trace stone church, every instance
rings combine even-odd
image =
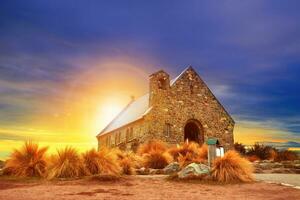
[[[98,148],[105,146],[108,147],[113,147],[117,146],[122,149],[134,149],[141,143],[151,139],[158,139],[166,142],[170,144],[178,144],[187,140],[196,142],[201,144],[211,137],[217,138],[225,149],[230,149],[233,145],[233,130],[235,122],[221,104],[216,98],[208,87],[192,67],[188,67],[178,76],[172,80],[170,80],[169,74],[162,70],[152,74],[149,77],[149,92],[135,100],[134,99],[120,112],[118,116],[114,119],[97,135],[98,143]]]

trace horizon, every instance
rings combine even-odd
[[[133,96],[138,97],[148,92],[148,75],[163,68],[173,79],[191,64],[235,121],[234,135],[235,141],[248,145],[259,141],[300,151],[300,96],[299,69],[300,59],[300,14],[297,9],[300,5],[298,1],[283,2],[279,1],[249,1],[239,2],[235,1],[217,2],[213,1],[203,2],[193,1],[183,4],[178,1],[150,2],[130,1],[113,1],[109,2],[83,1],[62,2],[58,1],[28,1],[1,2],[0,9],[0,159],[5,159],[14,148],[18,148],[27,140],[35,141],[44,146],[50,146],[50,152],[67,145],[73,145],[81,151],[97,146],[96,135],[123,109]]]

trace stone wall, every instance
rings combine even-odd
[[[141,120],[99,137],[99,147],[106,144],[106,138],[109,137],[114,138],[117,132],[121,131],[123,139],[121,143],[116,145],[126,148],[130,148],[136,143],[141,143],[151,139],[159,139],[172,144],[180,143],[184,141],[184,128],[187,122],[191,120],[196,121],[203,135],[205,141],[210,137],[217,137],[226,150],[233,147],[233,135],[234,121],[215,97],[203,81],[192,68],[188,68],[183,74],[181,74],[177,81],[171,85],[170,83],[169,76],[166,72],[160,71],[151,75],[149,86],[150,87],[149,104],[152,108],[150,112]],[[126,130],[131,127],[134,129],[134,138],[126,141]],[[166,131],[166,126],[170,127],[167,133]],[[109,146],[115,146],[115,144],[110,143]]]
[[[156,89],[161,91],[155,91],[154,94],[159,94],[156,98],[155,104],[153,104],[153,107],[147,118],[150,125],[149,137],[160,139],[169,143],[180,143],[184,141],[184,128],[188,120],[192,119],[201,123],[205,142],[208,137],[214,137],[218,138],[223,146],[227,149],[232,148],[233,142],[233,134],[234,122],[206,85],[192,68],[190,68],[185,71],[175,83],[170,87],[163,90],[159,89]],[[171,134],[167,136],[164,131],[166,123],[171,125]]]

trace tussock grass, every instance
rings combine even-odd
[[[84,167],[83,161],[82,160],[76,149],[71,147],[64,147],[66,148],[57,151],[57,154],[52,156],[50,162],[49,168],[48,169],[48,173],[47,177],[50,179],[57,178],[74,178],[83,176],[88,174],[88,173]]]
[[[223,183],[245,182],[250,182],[254,180],[252,175],[253,171],[253,168],[251,163],[246,159],[241,157],[237,152],[233,151],[228,151],[222,158],[218,158],[213,162],[211,177],[212,175],[213,180]]]
[[[142,144],[139,146],[137,151],[138,155],[142,155],[150,152],[160,152],[162,153],[166,151],[167,150],[167,146],[166,143],[163,142],[158,140],[151,140],[146,143]]]
[[[174,160],[179,162],[180,166],[183,167],[189,164],[194,162],[197,163],[201,163],[206,161],[207,159],[207,152],[208,150],[207,145],[203,144],[200,148],[199,144],[192,142],[186,142],[182,145],[178,145],[175,147],[170,148],[168,151],[173,157]]]
[[[25,142],[24,146],[20,149],[18,149],[14,150],[10,157],[5,163],[5,165],[3,171],[5,175],[11,175],[21,177],[43,177],[45,174],[47,165],[47,161],[45,156],[46,150],[47,152],[48,147],[39,147],[38,144],[31,142]]]
[[[114,149],[113,151],[115,152],[118,158],[119,165],[121,166],[123,175],[124,174],[131,175],[135,174],[135,169],[141,168],[143,165],[143,161],[142,157],[136,154],[131,151],[122,151],[118,149]]]
[[[150,152],[143,155],[144,165],[144,167],[149,168],[158,169],[162,169],[172,162],[173,161],[173,157],[167,152],[161,153],[163,152],[152,150],[154,151],[150,151]]]
[[[87,170],[91,174],[103,174],[114,175],[118,175],[121,173],[121,169],[117,160],[117,156],[114,151],[111,150],[106,148],[103,148],[98,151],[94,149],[88,151],[84,154],[83,155],[83,159],[84,165]]]

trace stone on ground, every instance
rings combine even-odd
[[[175,162],[171,163],[163,169],[164,174],[170,174],[180,171],[180,166],[178,162]]]
[[[178,173],[178,177],[181,178],[194,177],[209,174],[209,170],[210,171],[208,166],[203,164],[192,163],[190,164],[184,168]]]

